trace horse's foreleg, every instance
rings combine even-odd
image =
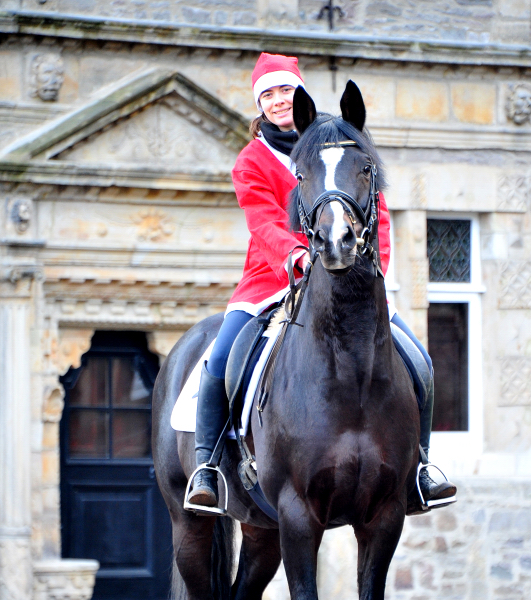
[[[277,571],[281,560],[279,530],[265,529],[248,525],[242,523],[241,527],[243,539],[240,553],[237,577],[233,587],[231,596],[233,600],[260,600],[266,587]]]
[[[281,550],[292,600],[318,600],[316,580],[317,570],[317,555],[324,531],[323,527],[310,512],[308,507],[295,492],[291,491],[283,494],[278,504]]]
[[[390,563],[396,549],[402,530],[405,516],[403,505],[397,501],[389,504],[383,509],[382,513],[373,519],[367,526],[356,530],[356,534],[358,541],[358,590],[360,600],[384,600],[386,579]]]
[[[177,567],[186,587],[189,600],[213,600],[211,584],[211,551],[215,518],[207,517],[199,517],[181,513],[172,522],[174,553]]]

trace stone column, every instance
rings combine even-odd
[[[32,582],[32,571],[30,542],[31,530],[31,453],[30,352],[29,333],[30,311],[29,292],[32,280],[24,279],[12,281],[3,279],[0,283],[0,513],[0,600],[27,600],[31,598]]]
[[[413,331],[420,341],[427,347],[427,311],[428,307],[427,288],[429,269],[427,254],[427,229],[426,212],[422,210],[410,210],[406,211],[396,211],[394,215],[396,280],[400,285],[400,290],[396,295],[396,304],[400,315]]]

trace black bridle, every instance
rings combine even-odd
[[[304,177],[297,169],[296,176],[298,181],[295,199],[299,216],[302,231],[308,239],[311,251],[311,262],[313,263],[318,254],[313,245],[312,239],[315,233],[314,229],[327,205],[335,201],[340,203],[352,224],[354,230],[358,219],[362,226],[362,231],[359,237],[356,237],[356,242],[360,249],[360,254],[368,256],[372,261],[377,275],[383,276],[379,263],[379,258],[371,243],[374,227],[378,220],[379,194],[377,187],[377,168],[372,158],[369,156],[371,170],[370,177],[369,200],[365,209],[349,194],[341,190],[327,190],[316,199],[310,209],[306,211],[302,198],[302,192],[301,185]],[[358,146],[357,142],[349,135],[351,126],[347,123],[342,123],[337,125],[350,139],[346,141],[342,141],[335,143],[325,143],[322,147],[333,147]]]

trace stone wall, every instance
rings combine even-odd
[[[458,480],[459,500],[455,505],[423,515],[406,518],[403,534],[392,562],[387,581],[386,600],[524,600],[531,595],[531,509],[529,505],[529,481],[508,481],[476,478],[471,480]],[[346,527],[325,533],[319,555],[318,576],[319,593],[329,600],[337,600],[357,597],[356,566],[357,546],[351,527]],[[281,569],[266,591],[265,600],[289,600],[289,595],[284,574]]]
[[[531,90],[528,81],[529,71],[514,67],[484,67],[416,64],[412,63],[338,58],[332,71],[327,58],[302,55],[300,61],[308,89],[321,110],[337,112],[339,97],[348,78],[355,79],[364,94],[368,110],[368,124],[379,146],[478,149],[498,148],[516,151],[529,149],[527,136],[531,130],[529,101]],[[0,121],[3,125],[0,137],[0,148],[6,146],[43,123],[57,118],[97,97],[106,87],[139,71],[155,66],[180,72],[232,109],[251,119],[256,111],[249,89],[250,74],[258,55],[255,51],[235,54],[231,51],[171,47],[162,52],[158,46],[119,44],[103,51],[97,42],[76,40],[64,41],[49,39],[44,47],[40,38],[26,38],[24,45],[9,37],[0,49]],[[44,101],[35,91],[32,72],[36,69],[36,61],[43,58],[61,65],[62,81],[54,98]],[[152,155],[137,155],[134,160],[152,161],[161,159],[163,137],[158,135],[159,155],[153,144],[149,144]],[[118,153],[116,159],[127,160]]]
[[[526,44],[529,38],[529,23],[531,3],[527,0],[448,0],[439,4],[426,0],[412,3],[405,0],[347,0],[334,2],[342,11],[334,11],[334,30],[342,34],[366,34],[413,39],[435,39],[461,42],[466,41],[485,43]],[[92,0],[74,3],[63,0],[48,0],[38,3],[32,0],[8,0],[3,4],[6,9],[40,12],[65,13],[102,18],[111,18],[186,24],[206,26],[252,28],[256,27],[293,29],[302,31],[325,32],[329,30],[328,13],[322,9],[326,2],[318,0],[200,0],[193,2],[186,0],[140,0],[135,2]]]

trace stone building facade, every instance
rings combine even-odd
[[[0,512],[0,600],[91,598],[96,561],[61,559],[59,488],[59,433],[64,391],[58,378],[79,364],[96,330],[145,331],[150,349],[162,360],[185,330],[202,318],[223,309],[241,273],[247,240],[245,221],[235,199],[229,172],[238,152],[247,142],[247,124],[256,111],[249,89],[250,74],[260,51],[297,54],[308,89],[320,110],[337,113],[340,95],[349,77],[358,82],[367,104],[368,126],[385,161],[390,184],[386,196],[393,217],[394,261],[387,283],[402,316],[426,343],[429,303],[463,303],[468,305],[468,424],[465,430],[434,433],[432,455],[461,486],[456,506],[408,521],[388,579],[388,599],[413,600],[444,598],[519,600],[531,597],[531,95],[530,0],[448,0],[442,3],[362,0],[338,3],[332,15],[319,0],[81,1],[3,0],[0,4]],[[468,282],[444,284],[429,281],[427,219],[468,219],[471,229],[471,274]],[[325,535],[318,582],[324,598],[355,596],[354,541],[350,530]],[[289,597],[281,573],[267,590],[270,599]]]

